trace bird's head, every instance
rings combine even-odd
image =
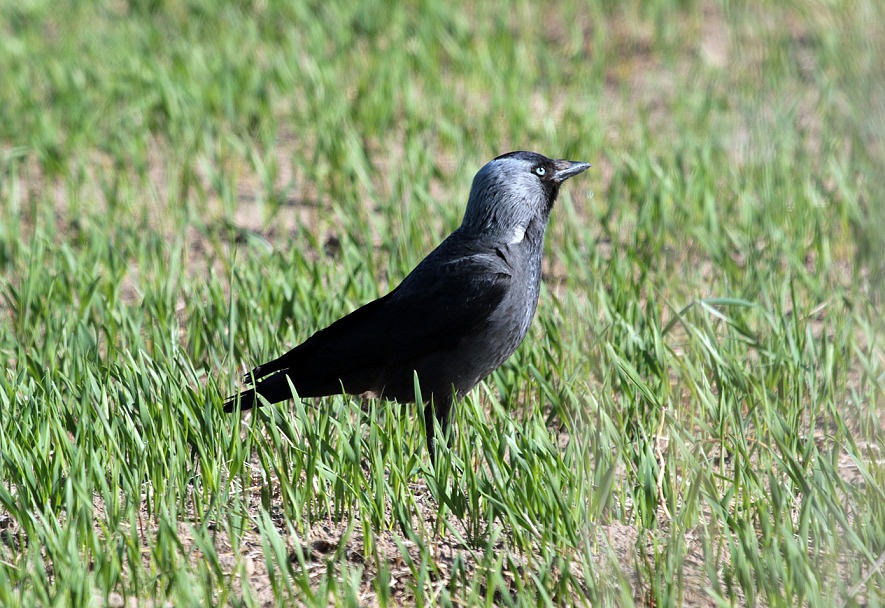
[[[466,211],[462,224],[461,230],[501,240],[506,244],[514,244],[522,241],[531,224],[539,225],[542,234],[562,182],[590,167],[589,163],[564,160],[554,160],[533,152],[518,151],[504,154],[487,163],[474,177]]]

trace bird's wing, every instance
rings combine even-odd
[[[454,348],[463,337],[477,331],[504,299],[511,282],[511,269],[502,258],[494,253],[475,253],[437,264],[422,263],[393,292],[356,310],[315,334],[303,343],[277,359],[254,369],[253,376],[257,378],[279,370],[287,370],[297,389],[300,379],[317,386],[324,376],[340,389],[340,380],[351,374],[370,375],[373,369],[381,370],[394,363],[417,359],[429,352]]]

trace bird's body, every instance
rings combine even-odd
[[[454,397],[460,399],[515,352],[527,333],[540,297],[541,257],[547,220],[561,182],[589,167],[586,163],[555,161],[534,153],[518,152],[501,156],[487,164],[475,177],[463,224],[426,257],[392,292],[346,315],[279,358],[254,368],[246,380],[256,386],[228,399],[225,409],[250,408],[257,404],[257,393],[272,403],[291,398],[290,381],[301,398],[347,393],[372,395],[405,403],[415,401],[414,377],[417,373],[423,400],[428,404],[425,413],[429,450],[433,452],[433,415],[445,431]]]

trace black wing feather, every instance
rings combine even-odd
[[[341,318],[280,357],[255,368],[248,380],[274,375],[257,383],[256,388],[242,393],[240,399],[243,410],[255,404],[254,390],[271,402],[281,401],[291,396],[286,377],[290,378],[300,396],[311,397],[347,392],[358,393],[381,389],[374,385],[387,367],[419,359],[428,353],[454,348],[463,336],[478,329],[502,302],[510,286],[510,269],[502,259],[492,254],[475,254],[454,259],[442,264],[428,264],[430,258],[416,268],[397,289]],[[233,395],[224,406],[227,411],[232,410],[237,399]]]

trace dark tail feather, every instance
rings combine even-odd
[[[259,365],[255,367],[250,371],[245,374],[243,378],[243,382],[248,386],[252,385],[255,378],[259,378],[267,375],[276,370],[272,369],[264,371],[264,366]]]
[[[270,403],[276,403],[293,397],[286,374],[283,372],[279,372],[257,383],[255,388],[242,391],[239,395],[231,395],[225,402],[223,406],[225,412],[233,412],[236,408],[238,396],[241,410],[247,410],[262,405],[257,396],[260,395]]]
[[[293,363],[292,356],[293,352],[300,352],[297,347],[291,351],[278,358],[255,367],[244,375],[244,381],[247,385],[251,385],[254,378],[259,378],[291,367]]]
[[[237,400],[239,397],[240,408],[244,411],[255,407],[256,397],[254,389],[249,389],[242,392],[238,395],[232,395],[227,398],[223,405],[223,411],[226,413],[231,413],[236,410]]]

